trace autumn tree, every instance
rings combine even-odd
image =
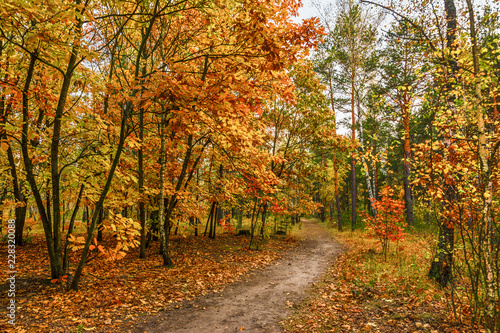
[[[380,63],[382,79],[381,85],[375,88],[375,93],[383,95],[383,100],[389,106],[393,105],[400,110],[387,109],[394,112],[388,114],[389,117],[393,117],[402,124],[404,137],[402,148],[404,158],[403,167],[403,175],[404,193],[406,220],[409,226],[414,225],[413,202],[413,197],[410,180],[410,166],[412,158],[411,147],[411,125],[416,101],[422,94],[424,79],[424,67],[422,47],[411,39],[413,28],[408,22],[397,22],[387,34],[387,43],[385,47],[382,51],[382,59]]]
[[[454,104],[453,86],[449,81],[454,79],[458,70],[455,54],[457,34],[457,11],[453,0],[445,0],[443,4],[443,22],[433,20],[429,22],[425,8],[419,7],[418,3],[414,4],[416,13],[422,13],[422,16],[411,17],[402,11],[403,7],[409,14],[413,14],[407,6],[402,6],[399,10],[386,5],[366,0],[362,3],[374,4],[385,9],[394,15],[396,19],[406,22],[415,29],[423,42],[423,47],[433,56],[427,61],[436,65],[446,78],[441,86],[439,104],[447,112],[453,113],[455,109]],[[430,275],[443,286],[447,285],[451,279],[452,275],[454,240],[454,223],[441,216],[439,224],[438,249],[434,260],[431,265]],[[451,207],[456,199],[457,193],[452,180],[453,176],[450,172],[439,187],[444,191],[440,199],[443,203],[442,211],[450,211],[447,207]],[[443,134],[442,140],[445,150],[453,149],[452,143],[453,129],[449,127]],[[432,35],[434,31],[438,31],[438,36]],[[429,27],[436,27],[433,31],[429,31]],[[445,32],[441,29],[445,26]],[[434,26],[435,22],[439,26]]]
[[[364,97],[366,84],[370,79],[369,69],[374,53],[374,46],[376,39],[376,28],[380,19],[377,13],[361,6],[349,0],[340,2],[339,7],[340,9],[336,18],[334,28],[331,36],[333,43],[330,51],[335,62],[341,67],[342,79],[344,83],[343,87],[344,93],[349,94],[350,104],[352,141],[354,145],[356,138],[356,113],[362,112],[360,110],[362,101],[360,99]],[[351,158],[351,228],[354,229],[356,221],[357,211],[356,205],[357,198],[356,191],[356,164],[355,153],[353,152]],[[370,198],[374,198],[371,189],[369,181],[367,184],[369,191]]]
[[[439,179],[447,185],[436,188],[433,192],[437,199],[445,201],[444,208],[439,214],[448,221],[447,227],[458,234],[463,247],[462,251],[455,254],[459,259],[455,266],[463,267],[467,274],[462,276],[460,268],[456,270],[455,278],[466,279],[476,320],[480,312],[485,324],[493,332],[499,327],[498,305],[498,271],[493,263],[499,252],[492,244],[498,229],[494,217],[498,215],[495,206],[495,194],[498,190],[496,170],[498,147],[496,111],[496,91],[490,82],[496,81],[495,69],[498,61],[496,55],[497,51],[488,46],[492,39],[487,37],[482,40],[478,38],[478,30],[482,27],[477,22],[473,7],[469,2],[467,8],[468,29],[456,27],[454,76],[449,76],[436,68],[435,76],[442,82],[442,89],[454,97],[453,103],[437,109],[436,127],[447,134],[440,146],[442,153],[431,147],[435,156],[432,166],[426,161],[427,169],[432,178]],[[431,268],[431,274],[439,278],[442,270],[437,259]],[[425,183],[430,179],[425,177],[418,182]],[[454,194],[450,201],[449,193],[452,188]],[[453,244],[448,242],[448,252]],[[483,48],[483,53],[479,52],[480,44]],[[420,146],[428,151],[429,147]],[[450,241],[456,240],[450,236]]]

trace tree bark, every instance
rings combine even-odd
[[[165,169],[166,165],[165,140],[165,121],[164,116],[162,113],[160,123],[160,142],[161,140],[160,149],[160,188],[159,211],[159,224],[160,238],[162,250],[163,266],[168,267],[173,265],[171,258],[170,258],[166,232],[164,224],[165,212]]]
[[[18,178],[14,157],[12,149],[9,144],[7,151],[8,158],[12,179],[13,188],[14,196],[16,200],[15,217],[16,222],[15,223],[15,243],[20,246],[24,245],[23,234],[25,222],[26,220],[27,202],[22,186]]]
[[[79,207],[84,188],[84,185],[81,185],[80,190],[78,194],[76,203],[71,216],[68,228],[68,232],[66,238],[63,257],[63,271],[66,275],[68,272],[68,267],[69,253],[68,249],[69,241],[69,237],[73,232],[74,225]]]
[[[26,172],[26,176],[33,194],[41,219],[44,231],[51,268],[51,277],[54,279],[63,276],[62,261],[57,260],[57,256],[55,251],[52,230],[52,224],[45,206],[34,174],[32,161],[29,155],[28,141],[29,131],[29,117],[28,94],[34,71],[34,67],[37,60],[37,54],[33,52],[30,56],[30,62],[24,87],[22,93],[22,113],[23,119],[21,145],[23,160]]]
[[[404,191],[405,195],[404,197],[405,201],[406,221],[409,226],[413,226],[414,224],[413,203],[413,199],[410,180],[410,161],[411,157],[410,134],[410,112],[408,108],[407,99],[407,92],[405,91],[404,95],[404,99],[402,107],[403,119],[404,131],[405,135],[404,140],[404,170],[403,175]]]
[[[429,272],[429,276],[436,280],[443,288],[451,281],[452,277],[454,242],[454,228],[453,221],[447,221],[441,217],[438,239],[438,248]],[[456,8],[453,0],[444,0],[445,4],[447,27],[447,47],[453,56],[456,47],[455,43],[456,35],[457,21]],[[453,204],[456,195],[454,186],[445,184],[444,198],[446,202],[443,208],[446,211],[448,205]],[[448,71],[451,76],[455,76],[458,70],[456,62],[453,58],[448,60]],[[454,103],[452,94],[446,98],[451,106]],[[445,145],[448,149],[451,144],[449,136],[445,141]],[[452,88],[450,85],[449,89],[451,92]],[[446,134],[448,136],[452,134]]]
[[[55,259],[55,264],[58,270],[58,274],[60,277],[64,273],[62,269],[62,251],[61,222],[60,179],[59,160],[59,152],[61,135],[62,119],[69,91],[70,85],[77,62],[77,48],[74,47],[71,54],[66,73],[65,73],[53,123],[53,128],[50,155],[51,176],[52,190],[53,232]],[[81,24],[80,22],[78,29],[80,29]]]
[[[144,151],[143,147],[144,141],[144,113],[145,111],[141,104],[139,111],[139,139],[141,143],[138,154],[138,176],[139,198],[139,218],[141,227],[140,242],[140,249],[139,258],[144,259],[146,258],[146,213],[144,193],[144,166],[143,159]],[[142,72],[143,76],[147,75],[146,74],[146,69],[143,65]]]
[[[261,231],[260,232],[262,241],[264,238],[264,229],[266,225],[267,211],[267,204],[266,202],[263,206],[262,221]]]
[[[342,232],[342,217],[340,208],[339,191],[338,186],[339,182],[338,175],[338,162],[336,152],[334,152],[333,155],[334,180],[335,196],[335,203],[337,214],[338,230]],[[336,118],[334,98],[333,91],[332,72],[330,68],[328,71],[330,94],[330,99],[331,109],[333,117],[333,126],[334,134],[337,135],[336,126]]]
[[[0,211],[0,234],[2,233],[3,219],[5,207],[6,206],[2,205],[2,209]],[[2,193],[0,196],[0,203],[4,203],[2,202],[6,199],[7,193],[7,187],[5,186],[4,185]]]
[[[365,177],[367,186],[368,194],[368,203],[371,212],[376,216],[377,212],[373,206],[374,193],[370,178],[369,165],[366,161],[364,155],[364,150],[363,127],[363,119],[361,116],[361,109],[359,100],[359,96],[357,99],[358,115],[358,122],[360,129],[360,134],[359,138],[361,146],[361,161],[363,166],[366,165],[365,173]]]
[[[482,209],[482,221],[486,231],[484,241],[482,245],[485,258],[485,281],[487,294],[486,317],[486,327],[492,332],[496,331],[499,325],[498,320],[497,305],[498,307],[497,283],[495,276],[495,256],[493,248],[496,242],[495,237],[496,232],[491,215],[491,210],[493,194],[493,184],[492,173],[490,169],[491,156],[489,156],[486,139],[486,131],[482,103],[483,98],[481,88],[481,81],[479,63],[479,56],[478,43],[476,34],[475,19],[473,5],[471,0],[466,0],[469,14],[470,32],[472,39],[472,44],[473,64],[475,80],[475,95],[476,99],[475,103],[477,127],[479,133],[478,142],[478,150],[481,169],[480,180],[484,187]],[[495,113],[497,112],[495,104]],[[493,150],[492,154],[496,154]]]

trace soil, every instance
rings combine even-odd
[[[238,332],[242,331],[259,332],[282,332],[279,323],[290,315],[296,306],[307,294],[308,290],[314,282],[318,281],[322,275],[341,251],[341,245],[332,239],[329,233],[315,222],[310,220],[303,220],[303,242],[275,264],[249,274],[239,282],[230,285],[222,292],[209,294],[191,301],[185,302],[176,309],[160,313],[152,317],[144,318],[137,322],[131,332],[138,333],[146,332],[150,333],[179,332],[183,333],[196,332]]]

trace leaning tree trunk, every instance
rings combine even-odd
[[[361,147],[361,161],[363,166],[365,166],[365,175],[367,186],[368,191],[369,205],[371,212],[376,216],[377,212],[373,206],[374,194],[372,184],[370,179],[369,166],[365,159],[364,152],[363,126],[363,120],[360,113],[359,115],[358,113],[358,121],[360,128],[360,136],[359,136]],[[359,104],[359,98],[357,98],[358,104],[358,112],[362,112]]]

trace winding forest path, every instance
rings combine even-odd
[[[341,251],[341,246],[331,238],[328,232],[319,226],[317,222],[305,219],[303,223],[303,229],[304,242],[275,264],[248,275],[241,281],[229,286],[222,293],[213,293],[183,304],[182,308],[158,314],[146,323],[137,328],[136,332],[160,333],[169,332],[194,333],[205,332],[215,333],[220,332],[239,332],[243,330],[249,332],[280,332],[279,321],[284,319],[293,312],[292,305],[300,301],[305,295],[312,282],[317,281],[329,265]]]

